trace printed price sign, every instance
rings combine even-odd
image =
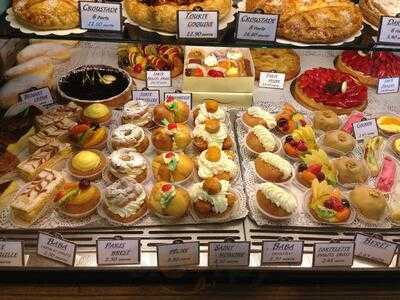
[[[177,241],[171,244],[161,245],[157,245],[157,251],[158,267],[175,267],[190,266],[194,266],[199,264],[199,242],[192,242],[184,243]]]
[[[208,249],[209,249],[208,256],[208,265],[217,267],[222,266],[226,267],[229,266],[240,266],[244,267],[249,265],[250,255],[250,242],[210,242]]]
[[[369,119],[367,120],[353,123],[352,125],[354,134],[357,141],[361,141],[368,137],[373,137],[378,135],[378,130],[377,126],[376,119]]]
[[[235,37],[237,40],[256,41],[273,42],[276,40],[277,24],[278,26],[279,15],[272,15],[255,13],[239,12],[237,19],[237,23]]]
[[[97,31],[115,31],[119,32],[123,30],[122,27],[122,8],[121,3],[109,3],[93,2],[79,1],[80,19],[80,28],[85,29]]]
[[[313,262],[313,267],[351,267],[353,263],[354,255],[354,242],[342,243],[337,243],[333,242],[331,243],[317,243],[314,245]]]
[[[160,102],[160,91],[158,90],[141,90],[137,91],[133,91],[132,93],[132,97],[134,100],[139,102],[140,101],[146,103],[151,106],[155,106],[159,104]]]
[[[56,237],[49,234],[40,232],[38,235],[38,245],[37,254],[41,256],[49,258],[49,259],[63,263],[67,265],[73,266],[75,262],[76,252],[76,244],[66,240],[60,237]]]
[[[303,257],[303,251],[304,245],[303,241],[281,241],[264,241],[262,245],[262,252],[261,265],[270,264],[301,264]]]
[[[283,73],[264,72],[260,72],[259,83],[259,87],[261,88],[282,89],[284,88],[285,76],[287,76]]]
[[[383,16],[385,17],[381,17],[381,21],[380,23],[378,35],[378,40],[377,38],[378,43],[386,44],[399,45],[400,47],[400,18],[399,16],[395,17],[391,17]]]
[[[398,77],[394,77],[396,78],[385,78],[379,79],[378,84],[377,90],[377,94],[382,94],[395,93],[399,92],[399,86],[400,78]]]
[[[167,99],[174,99],[179,100],[184,102],[188,105],[191,110],[192,106],[192,94],[190,93],[164,93],[164,101],[167,101]]]
[[[24,266],[24,252],[23,243],[18,241],[0,241],[0,267],[17,267]]]
[[[21,105],[22,104],[26,104],[26,106],[32,105],[33,104],[41,106],[44,106],[49,105],[54,103],[50,90],[48,87],[43,87],[45,88],[37,89],[25,93],[21,93],[19,96]]]
[[[169,87],[172,85],[171,72],[169,71],[146,71],[146,77],[147,87]]]
[[[178,32],[178,39],[199,39],[214,40],[218,38],[219,12],[217,11],[193,11],[181,10],[177,12]]]
[[[131,265],[140,263],[140,240],[136,239],[128,239],[116,238],[114,239],[98,239],[96,243],[97,247],[97,265]]]
[[[397,244],[392,242],[386,241],[380,238],[370,236],[362,234],[357,234],[355,238],[355,256],[363,258],[387,265],[390,265],[394,256],[395,252],[397,248]]]

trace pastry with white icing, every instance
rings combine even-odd
[[[206,120],[204,124],[200,124],[196,126],[193,132],[193,136],[194,138],[193,143],[197,150],[201,151],[205,150],[211,146],[216,146],[224,150],[228,150],[232,148],[233,144],[232,138],[228,134],[228,129],[226,125],[218,120],[214,119]]]
[[[146,151],[149,145],[149,140],[144,131],[143,128],[133,124],[125,124],[120,126],[113,130],[111,137],[111,144],[113,149],[128,148],[132,148],[138,152],[142,153]]]
[[[291,164],[280,156],[276,154],[268,152],[261,152],[258,156],[254,162],[256,171],[260,178],[266,181],[277,183],[287,182],[293,175],[293,168]]]
[[[273,115],[262,108],[258,106],[253,106],[248,108],[246,112],[243,113],[242,118],[243,123],[249,127],[253,127],[257,125],[261,125],[269,129],[272,129],[276,127],[277,123],[274,116]]]
[[[206,120],[213,119],[219,120],[220,122],[224,122],[226,118],[226,114],[224,110],[222,109],[217,101],[211,99],[207,99],[201,104],[196,107],[193,112],[193,118],[195,121],[195,125],[201,124],[205,124]]]
[[[146,159],[143,155],[130,148],[122,148],[112,152],[109,158],[110,163],[109,168],[110,173],[116,177],[117,179],[123,177],[128,176],[134,179],[139,183],[143,182],[147,177],[148,168]]]
[[[277,140],[273,134],[265,127],[261,125],[256,125],[250,130],[246,136],[246,143],[249,148],[254,152],[258,153],[265,152],[276,152],[278,147]]]
[[[156,124],[152,121],[153,115],[153,111],[151,107],[147,104],[141,101],[128,101],[123,107],[121,120],[123,124],[133,124],[138,126],[147,128],[151,128]]]

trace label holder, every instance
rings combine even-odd
[[[145,80],[146,86],[144,87],[150,90],[149,88],[164,87],[171,87],[172,85],[172,76],[171,71],[166,71],[170,73],[169,80],[169,85],[153,85],[149,86],[148,83],[148,72],[151,71],[158,71],[156,70],[146,70],[146,82]]]
[[[55,232],[52,234],[46,232],[40,231],[38,233],[38,238],[37,238],[39,241],[39,237],[41,234],[49,237],[56,238],[58,239],[74,245],[73,260],[70,266],[69,264],[68,264],[64,262],[44,256],[38,253],[38,250],[36,254],[47,259],[49,259],[67,266],[73,267],[75,266],[77,249],[78,245],[75,243],[70,241],[63,238],[62,234],[58,232]]]
[[[355,243],[353,242],[342,242],[338,239],[332,239],[328,242],[326,242],[316,243],[321,245],[338,244],[352,244],[352,249],[353,247],[352,253],[353,253],[351,261],[351,265],[346,265],[326,266],[317,266],[317,268],[351,268],[354,263],[355,251]],[[314,243],[313,248],[313,256],[312,265],[313,269],[315,267],[316,253],[316,248]]]
[[[200,263],[200,243],[197,241],[184,242],[183,240],[179,239],[172,241],[172,244],[158,244],[156,245],[157,253],[157,264],[158,268],[168,269],[171,268],[183,268],[187,267],[198,266]],[[198,250],[197,251],[198,256],[197,254],[194,264],[187,264],[176,266],[160,266],[160,260],[159,247],[162,246],[171,245],[176,244],[174,245],[186,244],[184,243],[191,244],[197,244],[196,246]]]
[[[383,235],[376,233],[369,234],[361,233],[360,232],[355,234],[354,239],[355,246],[354,249],[354,257],[357,257],[358,259],[384,266],[389,267],[389,266],[393,260],[394,256],[394,255],[398,254],[399,249],[399,245],[397,243],[389,241],[383,239]],[[396,246],[396,248],[391,259],[391,262],[388,264],[376,260],[372,258],[368,258],[361,256],[356,255],[355,251],[356,247],[356,243],[355,243],[357,235],[359,235],[363,236],[377,239]],[[397,260],[399,259],[398,257]]]
[[[384,18],[392,18],[394,17],[386,16],[381,16],[380,19],[378,27],[377,42],[378,45],[398,46],[400,46],[400,42],[386,42],[380,41],[382,33],[382,26]],[[399,22],[400,20],[400,13],[396,15],[395,18],[399,18]],[[400,31],[400,27],[399,25],[399,29]]]
[[[279,266],[280,265],[285,265],[298,266],[302,265],[303,261],[304,251],[304,241],[300,240],[295,240],[291,237],[279,237],[275,240],[267,241],[268,242],[296,242],[301,244],[302,253],[301,258],[301,260],[297,262],[267,262],[263,260],[264,247],[264,241],[262,242],[261,257],[261,261],[260,265],[262,266],[273,265]]]
[[[233,244],[238,243],[243,244],[247,244],[248,248],[247,259],[247,264],[237,264],[233,265],[221,264],[223,265],[214,264],[211,266],[217,268],[222,267],[227,268],[244,267],[248,267],[250,263],[250,259],[251,247],[250,249],[251,243],[248,241],[237,241],[232,237],[227,237],[221,242],[209,242],[208,245],[207,265],[210,266],[210,253],[211,245],[214,244]]]
[[[20,267],[25,267],[25,255],[24,242],[22,241],[13,241],[11,242],[18,243],[19,243],[21,248],[21,263]],[[0,236],[0,242],[5,242],[5,243],[9,242],[7,238],[4,236]],[[2,265],[1,267],[0,265],[0,269],[3,268],[12,268],[16,266],[12,266]]]
[[[125,238],[120,235],[117,235],[112,238],[98,238],[96,241],[96,262],[98,266],[111,266],[126,265],[117,263],[115,265],[114,263],[110,264],[103,264],[99,263],[98,246],[99,239],[101,241],[119,241],[128,240],[137,241],[138,243],[138,247],[137,252],[138,262],[134,264],[131,263],[127,265],[137,265],[141,263],[141,239],[135,238]]]
[[[190,12],[190,10],[178,10],[176,13],[177,27],[177,31],[176,35],[177,39],[183,41],[187,42],[192,41],[192,42],[201,40],[202,41],[209,42],[218,41],[220,37],[219,22],[219,11],[217,10],[208,10],[205,12],[216,12],[217,14],[217,18],[216,22],[217,22],[216,26],[217,30],[215,38],[189,38],[181,37],[181,35],[179,23],[179,12]],[[195,6],[192,11],[202,12],[204,11],[202,7],[200,6]]]
[[[115,2],[103,0],[87,1],[83,0],[79,0],[78,2],[79,20],[79,28],[90,31],[91,32],[100,32],[104,33],[108,32],[112,33],[121,32],[121,34],[124,30],[124,19],[122,11],[123,10],[122,3],[123,2]],[[83,2],[91,3],[114,4],[119,5],[120,9],[119,8],[120,14],[120,30],[107,30],[95,29],[91,29],[83,28],[82,26],[81,7],[81,3],[85,3]]]
[[[182,90],[177,89],[175,90],[173,91],[175,92],[164,92],[163,96],[163,100],[165,103],[166,99],[166,97],[169,93],[169,95],[179,94],[183,94],[190,95],[190,110],[192,110],[193,106],[193,95],[190,91],[190,93],[183,93]],[[186,101],[185,102],[186,104]]]
[[[157,92],[158,96],[158,103],[159,105],[161,101],[160,96],[160,90],[154,89],[150,89],[147,87],[143,87],[142,89],[138,90],[133,90],[132,93],[132,100],[137,101],[139,100],[135,99],[134,94],[135,96],[135,92],[146,91],[153,92]],[[142,101],[144,100],[140,100],[138,101]]]

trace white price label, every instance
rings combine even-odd
[[[368,137],[371,137],[378,136],[378,130],[377,126],[376,119],[369,119],[367,120],[353,123],[352,125],[355,138],[357,141],[361,141]]]
[[[383,16],[385,17],[381,17],[381,21],[379,29],[378,38],[378,43],[391,44],[400,45],[400,17],[391,17]]]
[[[209,40],[218,38],[218,28],[219,12],[215,11],[191,11],[180,10],[178,13],[178,39],[205,39]]]
[[[250,242],[209,242],[208,263],[209,266],[240,266],[244,267],[249,265],[250,246]]]
[[[377,94],[382,94],[395,93],[399,92],[399,86],[400,78],[398,77],[394,77],[396,78],[385,78],[379,79],[378,84],[377,90]]]
[[[304,245],[303,241],[264,241],[262,247],[262,254],[261,263],[262,265],[269,264],[301,264],[302,262]]]
[[[49,234],[40,232],[38,236],[38,245],[37,254],[48,258],[52,260],[57,261],[63,263],[67,265],[73,266],[75,262],[76,250],[76,244],[61,238],[58,238]]]
[[[239,12],[238,17],[236,31],[236,39],[241,40],[273,42],[276,40],[277,24],[278,26],[279,15],[273,15],[253,13]]]
[[[164,101],[168,101],[166,100],[171,99],[179,100],[186,103],[189,107],[191,110],[192,106],[192,94],[190,93],[164,93]]]
[[[199,264],[199,242],[189,242],[187,243],[177,243],[162,245],[157,245],[157,251],[158,267],[173,267],[190,266],[194,266]]]
[[[79,1],[80,17],[80,27],[84,29],[100,31],[122,31],[122,8],[121,3],[109,3],[93,2]]]
[[[159,104],[160,102],[160,91],[158,90],[140,90],[138,91],[133,91],[132,94],[132,98],[136,101],[140,101],[146,103],[151,106],[155,106]]]
[[[351,267],[353,263],[354,255],[354,242],[349,242],[347,243],[317,243],[314,245],[313,262],[313,267]]]
[[[261,88],[282,89],[284,88],[285,76],[287,76],[283,73],[264,72],[260,72],[259,83],[259,87]]]
[[[97,265],[131,265],[140,263],[140,240],[136,239],[97,239]]]
[[[146,71],[146,77],[147,87],[169,87],[172,85],[171,72],[172,71]]]
[[[36,105],[43,106],[49,105],[54,103],[50,90],[48,87],[38,89],[24,93],[19,94],[20,99],[20,103],[25,105],[27,107],[32,104]]]
[[[397,248],[397,244],[392,242],[362,234],[357,234],[355,238],[355,256],[363,258],[370,260],[387,265],[390,265],[393,259],[395,252]]]
[[[22,242],[14,241],[0,241],[0,267],[15,267],[24,266],[24,253],[23,244]]]

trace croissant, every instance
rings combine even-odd
[[[34,29],[41,30],[50,30],[71,29],[79,26],[79,21],[78,0],[13,0],[12,8],[17,20],[23,24]]]

